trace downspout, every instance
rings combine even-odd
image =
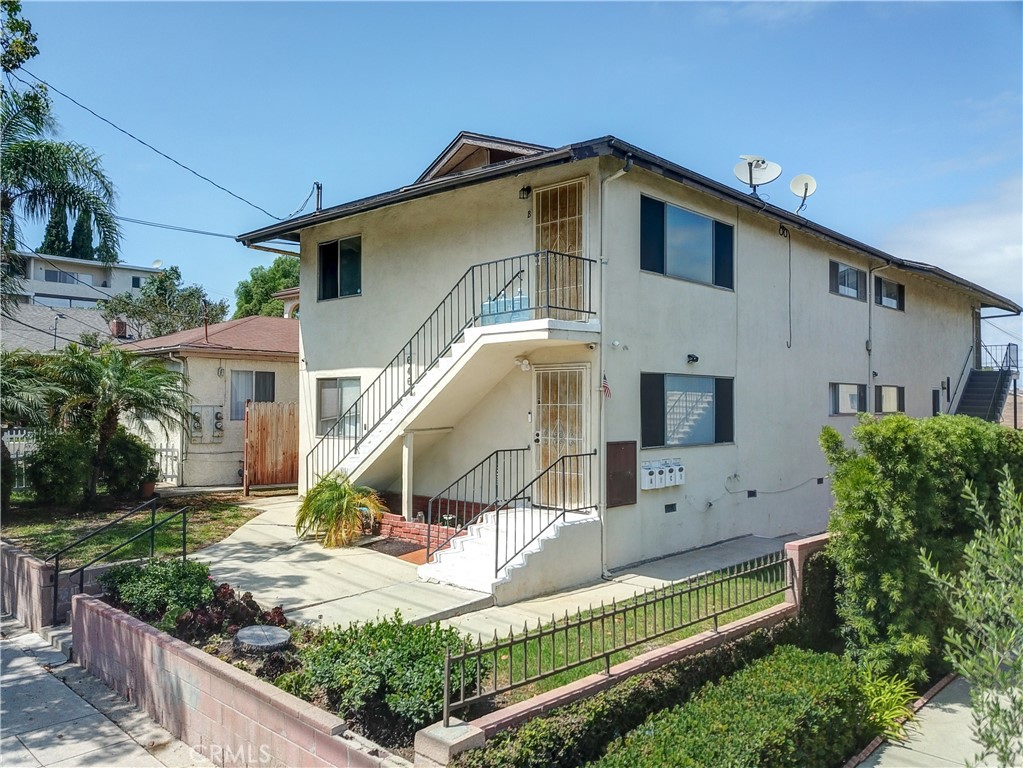
[[[179,461],[177,483],[178,488],[184,486],[185,443],[185,426],[183,423],[179,431]],[[187,358],[181,357],[175,357],[174,352],[170,351],[167,359],[180,365],[182,374],[187,380],[188,376],[188,369]]]
[[[605,185],[619,178],[630,171],[634,165],[631,154],[626,156],[624,166],[613,174],[601,180],[599,191],[600,243],[599,251],[600,287],[598,298],[598,309],[601,326],[601,341],[598,354],[598,373],[602,383],[604,372],[604,336],[606,284],[604,270],[607,260],[605,253]],[[606,561],[606,543],[607,529],[605,524],[606,508],[606,470],[607,458],[605,449],[599,449],[598,454],[598,516],[601,532],[601,569],[603,577],[610,577]],[[602,386],[598,388],[599,412],[598,447],[602,444],[606,445],[606,424],[605,399]]]
[[[874,413],[875,402],[873,376],[872,347],[872,308],[875,302],[873,274],[893,266],[892,262],[886,262],[880,266],[868,269],[867,301],[868,309],[868,334],[866,342],[866,348],[868,360],[866,383],[867,381],[866,404],[867,413]]]

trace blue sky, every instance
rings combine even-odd
[[[323,182],[326,207],[411,183],[461,129],[557,146],[610,133],[737,188],[731,169],[743,152],[762,155],[783,165],[783,178],[760,191],[782,207],[796,208],[787,181],[797,173],[812,173],[820,186],[803,214],[815,221],[902,257],[934,263],[1023,303],[1023,3],[376,3],[28,3],[22,9],[38,34],[41,54],[25,67],[127,130],[280,217],[300,206],[315,179]],[[55,94],[62,136],[96,148],[119,191],[119,213],[127,217],[234,235],[272,222],[269,217],[192,176]],[[274,259],[227,240],[124,224],[123,261],[180,265],[187,282],[201,283],[214,298],[228,298],[252,267]],[[1019,318],[994,320],[1013,336],[984,330],[990,344],[1023,337]]]

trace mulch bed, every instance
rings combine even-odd
[[[365,548],[391,556],[398,557],[422,549],[422,545],[398,539],[390,538],[386,538],[378,541],[367,544]]]

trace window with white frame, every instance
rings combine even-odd
[[[361,236],[357,236],[318,244],[318,299],[322,300],[361,295]]]
[[[904,287],[902,284],[883,278],[879,276],[875,276],[874,283],[874,299],[876,304],[886,307],[898,310],[905,310],[905,298]]]
[[[244,370],[232,370],[231,375],[231,409],[230,416],[231,420],[243,420],[245,416],[245,406],[247,399],[256,402],[273,402],[275,398],[275,372]]]
[[[646,196],[641,196],[640,220],[640,250],[641,270],[731,289],[734,285],[734,229],[731,225]]]
[[[734,441],[733,401],[734,379],[658,373],[641,373],[641,447],[704,445]]]
[[[142,287],[143,278],[140,276],[132,276],[131,280],[132,288],[137,289]]]
[[[46,269],[44,272],[44,281],[48,282],[68,284],[79,282],[79,277],[78,273],[68,272],[61,270],[56,270]],[[91,285],[91,280],[85,280],[90,276],[86,275],[81,281]]]
[[[875,385],[875,400],[874,407],[875,413],[885,414],[905,412],[905,388],[902,386],[886,385]]]
[[[845,383],[830,383],[830,415],[836,416],[841,415],[854,415],[866,410],[866,385]]]
[[[830,292],[862,301],[866,301],[867,273],[863,270],[841,262],[830,261]]]
[[[330,431],[343,415],[345,419],[344,424],[340,425],[340,436],[355,437],[359,434],[359,415],[358,408],[352,410],[360,396],[360,378],[354,378],[333,378],[317,380],[317,435],[323,435]]]

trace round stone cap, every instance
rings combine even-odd
[[[239,629],[234,639],[235,647],[243,651],[255,653],[267,653],[281,649],[288,645],[291,639],[290,633],[285,629],[280,627],[264,625],[254,625]]]

